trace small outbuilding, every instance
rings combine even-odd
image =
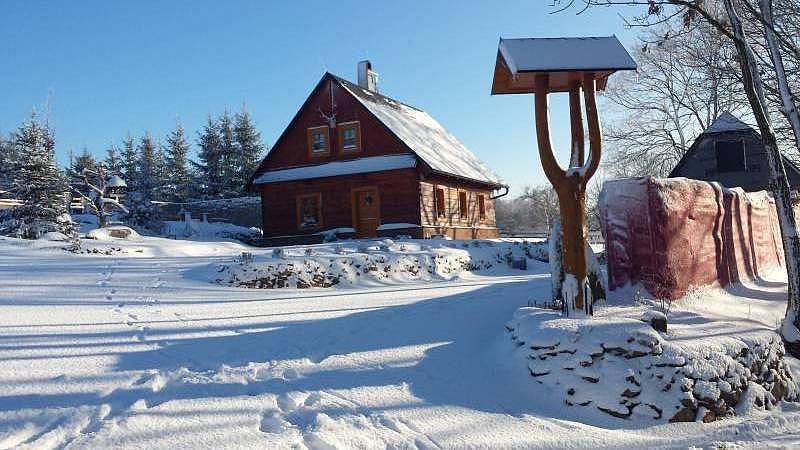
[[[331,234],[364,237],[405,235],[422,238],[442,235],[457,239],[498,237],[494,204],[495,195],[507,192],[507,186],[467,148],[424,111],[379,93],[377,87],[377,76],[368,60],[358,65],[358,85],[326,72],[257,169],[248,184],[249,189],[261,194],[262,227],[267,243],[292,242],[313,242]]]
[[[754,129],[727,111],[720,114],[704,132],[698,136],[689,149],[671,172],[668,177],[682,177],[711,182],[717,182],[728,188],[739,187],[750,192],[767,190],[770,177],[767,156],[759,133]],[[786,157],[783,157],[785,169],[792,190],[800,189],[800,169]]]

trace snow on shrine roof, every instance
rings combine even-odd
[[[107,187],[115,188],[120,187],[127,187],[127,185],[125,181],[117,175],[112,175],[107,182]]]
[[[268,171],[256,177],[253,184],[262,184],[337,176],[409,168],[413,168],[417,165],[416,156],[409,154],[367,157],[343,161],[337,161],[316,165],[298,167]]]
[[[500,39],[499,50],[512,74],[524,72],[575,71],[608,70],[636,70],[636,64],[626,50],[615,36],[607,37],[547,38],[530,38]]]
[[[334,76],[354,97],[385,125],[434,171],[458,177],[499,186],[504,184],[495,173],[481,162],[478,158],[426,112],[375,92],[370,91],[339,77]]]
[[[710,126],[703,131],[703,134],[712,133],[719,133],[733,131],[749,131],[754,129],[742,121],[728,111],[724,111],[712,122]]]

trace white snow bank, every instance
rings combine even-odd
[[[234,239],[242,241],[249,241],[261,237],[262,234],[260,229],[251,227],[246,227],[224,222],[210,222],[194,219],[189,221],[164,221],[162,231],[165,236],[175,238],[209,241],[224,239]]]
[[[130,228],[125,226],[110,226],[112,227],[100,228],[92,230],[86,233],[86,238],[91,239],[107,241],[110,240],[126,240],[133,241],[141,239],[141,237],[137,232]]]
[[[547,260],[546,244],[512,240],[460,241],[430,240],[408,240],[396,241],[385,239],[377,241],[350,241],[334,244],[278,248],[271,252],[257,253],[253,261],[219,264],[205,275],[217,283],[257,288],[285,288],[331,287],[337,285],[365,285],[405,283],[419,281],[442,281],[457,278],[470,272],[514,273],[509,267],[510,261],[521,258]]]
[[[56,241],[63,242],[68,241],[71,239],[63,233],[59,232],[52,231],[46,233],[42,235],[39,239],[50,241]]]

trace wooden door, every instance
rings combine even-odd
[[[357,237],[375,237],[377,234],[377,229],[380,223],[380,213],[379,194],[377,188],[373,187],[366,188],[353,189],[353,221]]]

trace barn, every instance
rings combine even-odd
[[[759,133],[754,129],[727,111],[719,115],[703,133],[698,136],[689,149],[669,175],[669,177],[682,177],[711,182],[718,182],[727,188],[740,187],[750,192],[768,189],[769,175],[769,167],[766,153]],[[792,190],[800,189],[800,171],[791,161],[784,157],[784,166]]]
[[[377,76],[368,60],[358,64],[358,85],[326,72],[259,166],[248,183],[248,189],[261,195],[262,226],[266,243],[315,242],[333,234],[343,237],[368,237],[406,235],[421,238],[441,235],[456,239],[491,238],[499,236],[495,218],[494,198],[507,192],[507,186],[468,149],[425,112],[379,93],[377,89]]]

